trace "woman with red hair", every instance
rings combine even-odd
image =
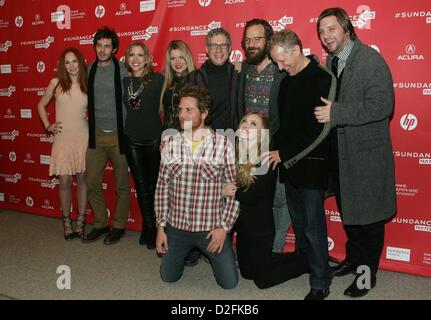
[[[64,236],[66,240],[71,240],[76,237],[81,238],[84,232],[85,224],[85,215],[87,204],[87,188],[85,158],[88,142],[87,103],[87,74],[86,65],[83,55],[75,48],[67,48],[61,53],[57,69],[57,76],[51,80],[45,92],[38,105],[38,112],[45,129],[49,133],[54,135],[49,171],[49,175],[59,176],[60,185],[60,203],[63,216]],[[76,175],[78,196],[78,213],[75,228],[73,229],[70,213],[73,175]],[[50,123],[47,115],[46,108],[53,97],[55,96],[56,118],[55,122]]]

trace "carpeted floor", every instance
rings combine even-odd
[[[83,244],[80,240],[65,241],[62,235],[61,220],[35,215],[4,210],[0,210],[0,299],[75,299],[82,300],[93,299],[210,300],[302,300],[309,290],[308,274],[270,289],[258,290],[251,281],[240,278],[237,288],[230,290],[224,290],[218,287],[214,279],[210,265],[202,261],[197,266],[186,268],[183,277],[178,282],[169,284],[161,282],[159,274],[160,260],[154,252],[138,245],[139,232],[128,231],[120,243],[110,246],[104,245],[102,239],[90,244]],[[431,279],[406,274],[384,271],[379,271],[377,286],[364,299],[408,299],[431,300]],[[328,300],[350,299],[342,294],[353,279],[353,274],[345,277],[334,279]],[[71,278],[70,289],[59,290],[56,283],[65,284],[61,281],[65,269],[70,270]]]

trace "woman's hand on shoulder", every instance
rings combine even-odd
[[[235,183],[229,183],[224,185],[223,186],[222,191],[222,195],[225,197],[235,197],[235,195],[237,188]]]

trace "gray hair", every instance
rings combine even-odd
[[[274,46],[277,45],[286,50],[292,49],[295,45],[298,45],[302,53],[302,43],[300,39],[297,34],[293,31],[289,29],[285,29],[285,30],[280,31],[273,34],[269,40],[267,45],[268,47],[268,51],[271,51]]]
[[[222,28],[218,28],[210,30],[206,36],[206,46],[208,46],[212,43],[210,42],[213,37],[219,35],[223,35],[226,37],[227,41],[228,47],[231,47],[231,37],[229,33],[229,32]]]

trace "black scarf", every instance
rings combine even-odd
[[[123,131],[123,123],[122,100],[122,89],[120,67],[118,60],[114,56],[113,59],[115,69],[114,78],[115,94],[116,110],[117,126],[117,130],[120,152],[122,155],[125,151],[125,147]],[[95,135],[95,117],[94,94],[94,82],[97,69],[98,65],[98,59],[92,64],[89,74],[88,83],[88,113],[89,135],[89,148],[93,150],[96,146]]]

